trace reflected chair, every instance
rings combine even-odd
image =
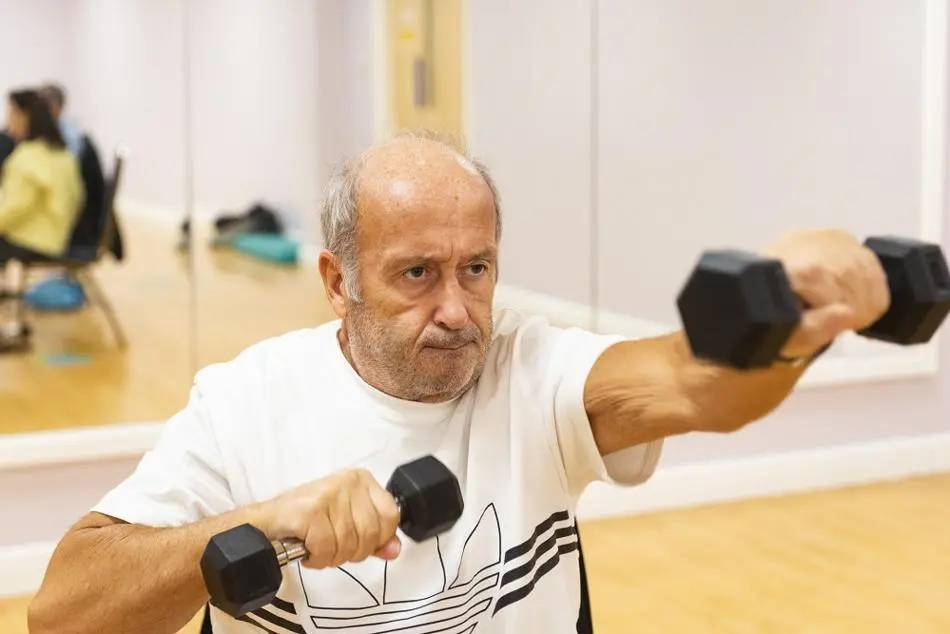
[[[57,257],[38,255],[20,260],[22,271],[18,286],[21,290],[12,297],[17,320],[21,321],[23,306],[23,291],[32,271],[42,269],[61,270],[65,276],[79,284],[91,304],[97,306],[103,313],[110,327],[116,343],[121,350],[127,346],[127,339],[111,303],[93,274],[93,269],[108,252],[121,258],[121,244],[117,239],[117,223],[115,209],[115,202],[121,181],[126,154],[119,149],[115,154],[112,174],[105,180],[105,186],[101,196],[95,194],[95,189],[86,185],[90,195],[74,230],[66,253]],[[95,156],[95,149],[87,139],[89,151]],[[89,181],[87,170],[84,165],[84,180]]]

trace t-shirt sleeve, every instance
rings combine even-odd
[[[196,384],[192,389],[187,405],[165,423],[156,446],[145,454],[131,475],[103,497],[92,510],[131,523],[160,527],[179,526],[232,510],[234,505],[224,473],[221,453],[200,387]]]
[[[566,488],[572,496],[579,496],[591,482],[600,481],[618,486],[627,487],[642,484],[654,474],[664,442],[659,440],[639,445],[602,457],[596,445],[584,402],[584,391],[588,376],[596,361],[608,347],[626,339],[620,336],[599,334],[577,328],[558,328],[544,323],[530,328],[531,332],[523,343],[532,348],[527,354],[531,359],[532,371],[541,379],[535,391],[544,398],[546,432],[555,454],[562,464]]]

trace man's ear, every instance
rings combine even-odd
[[[336,256],[327,250],[323,250],[319,255],[318,262],[319,271],[322,278],[329,303],[339,318],[344,319],[346,312],[346,298],[340,264]]]

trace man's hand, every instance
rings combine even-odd
[[[891,302],[886,275],[876,255],[848,233],[838,230],[819,229],[796,231],[787,234],[765,249],[763,254],[781,260],[794,290],[804,305],[801,323],[782,351],[782,356],[795,358],[810,356],[845,332],[861,330],[875,322],[885,314]]]
[[[400,551],[400,542],[396,532],[400,521],[400,512],[392,495],[376,481],[370,473],[362,469],[351,469],[332,474],[317,481],[300,486],[260,505],[259,527],[271,539],[295,538],[305,543],[309,556],[301,561],[304,566],[314,568],[336,567],[348,562],[358,563],[373,555],[385,559],[394,559]]]

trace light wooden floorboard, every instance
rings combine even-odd
[[[586,525],[580,528],[591,578],[594,611],[598,634],[712,634],[944,634],[950,631],[950,475],[896,483],[671,512]]]
[[[894,483],[669,512],[583,524],[581,530],[590,581],[596,634],[947,634],[950,630],[950,478],[949,474]],[[25,600],[0,602],[0,633],[25,634]]]
[[[100,311],[88,308],[76,314],[34,316],[34,350],[26,354],[0,356],[0,433],[43,431],[123,422],[162,421],[185,404],[195,369],[230,358],[256,341],[294,329],[318,325],[334,317],[327,304],[319,276],[314,266],[302,265],[296,269],[265,263],[225,250],[211,250],[206,245],[207,235],[199,231],[195,237],[194,276],[187,258],[174,250],[178,237],[174,227],[137,217],[122,220],[128,259],[118,265],[108,258],[97,270],[97,278],[114,305],[131,343],[124,352],[115,347]],[[82,364],[56,365],[57,354],[81,355]]]

